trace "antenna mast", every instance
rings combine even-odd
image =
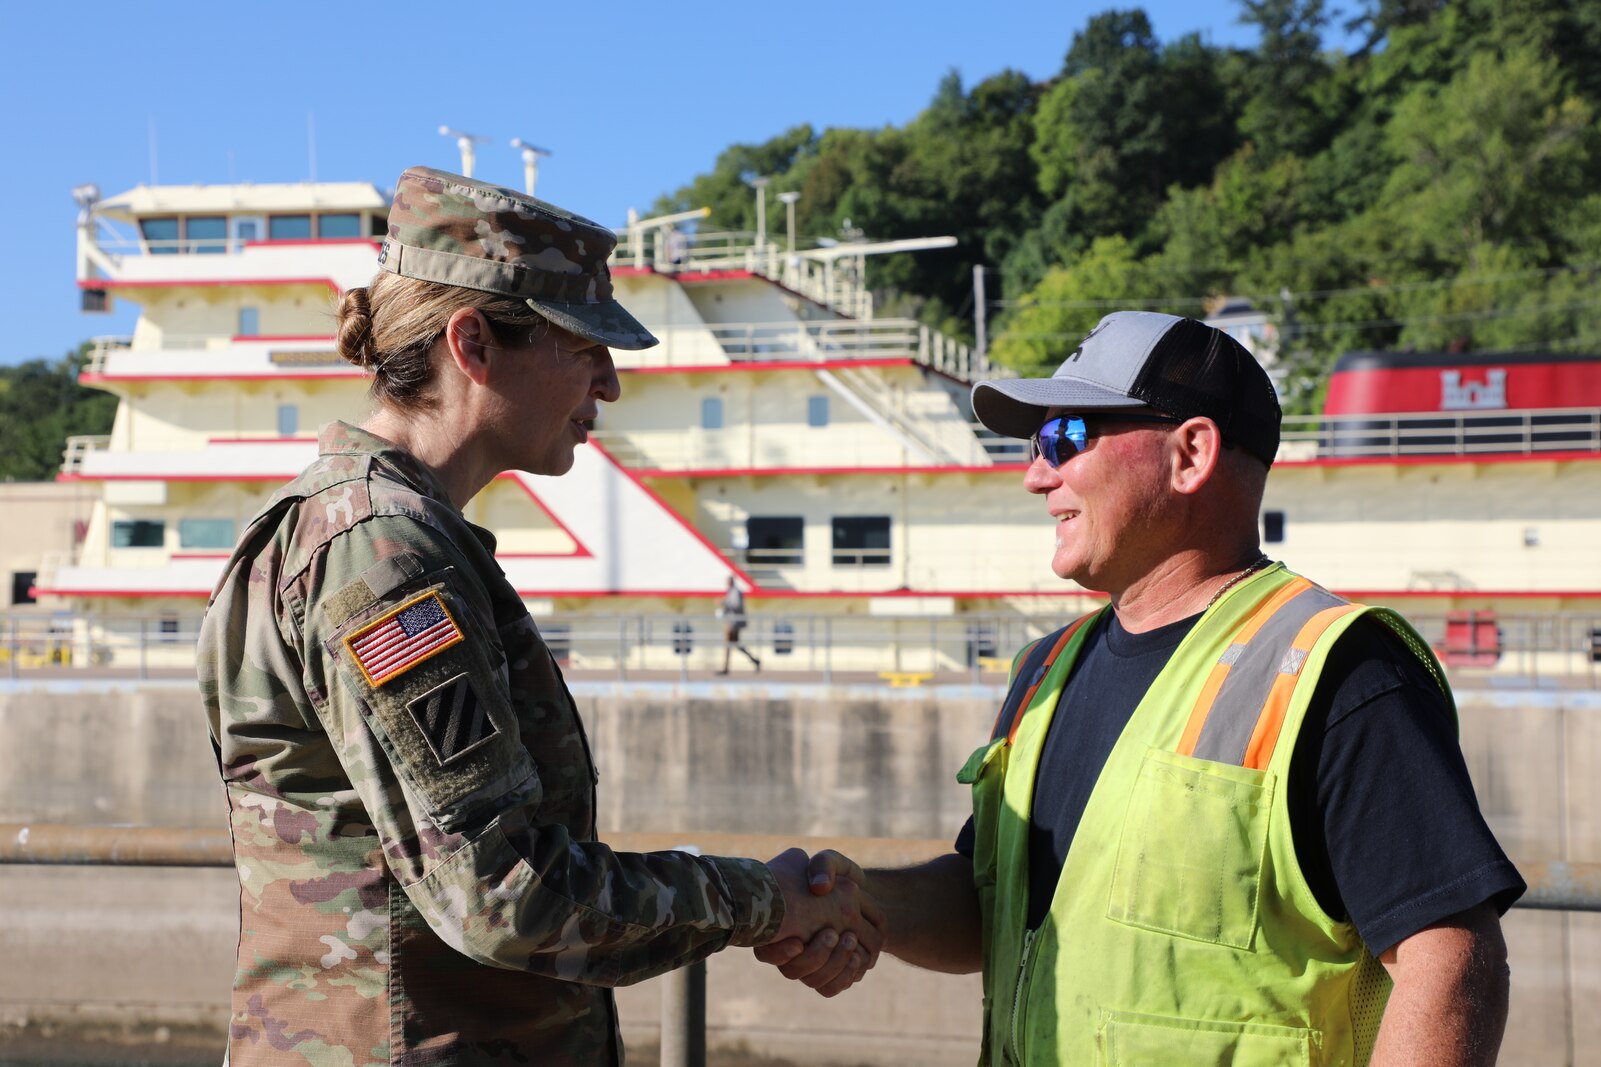
[[[533,145],[520,138],[513,138],[510,142],[512,147],[520,149],[524,166],[525,186],[525,192],[531,197],[535,195],[535,190],[538,174],[538,162],[540,157],[554,155],[551,151]]]
[[[489,138],[457,130],[442,124],[438,129],[440,135],[455,138],[461,157],[461,172],[464,177],[472,178],[475,159],[475,145],[479,143],[487,143]]]

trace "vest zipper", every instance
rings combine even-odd
[[[1037,931],[1032,929],[1025,932],[1012,1005],[1010,1043],[1014,1062],[1022,1064],[1021,1048],[1019,1026],[1027,971],[1031,950]]]

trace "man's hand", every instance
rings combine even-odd
[[[861,887],[888,915],[883,949],[917,967],[953,974],[976,973],[983,966],[979,906],[970,857],[952,852],[911,868],[862,870],[855,862],[835,851],[825,850],[810,859],[807,880],[811,893],[828,894],[837,884]],[[837,978],[840,961],[837,943],[821,933],[808,939],[786,938],[781,936],[755,951],[758,959],[778,967],[784,975],[816,987],[819,980]],[[851,980],[859,980],[868,967],[859,965]]]
[[[768,862],[785,896],[786,916],[775,938],[755,951],[759,960],[778,966],[782,973],[831,998],[851,986],[875,965],[887,937],[887,921],[883,910],[864,889],[866,877],[858,866],[836,852],[823,852],[809,861],[803,849],[790,849]]]

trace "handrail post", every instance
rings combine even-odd
[[[9,651],[9,676],[14,682],[19,676],[19,666],[18,662],[19,650],[18,628],[19,622],[14,615],[10,620]]]
[[[706,1067],[706,963],[701,960],[665,974],[662,979],[660,1067]]]
[[[824,617],[824,653],[823,684],[832,685],[832,617]]]
[[[142,681],[148,679],[147,647],[148,649],[147,634],[148,620],[141,616],[139,630],[140,637],[139,644],[139,671],[138,678]]]
[[[618,651],[617,674],[619,682],[626,681],[626,663],[628,652],[628,621],[625,616],[618,618]]]

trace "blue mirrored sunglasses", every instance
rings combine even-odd
[[[1043,455],[1049,464],[1057,467],[1085,448],[1092,432],[1084,416],[1064,415],[1048,419],[1030,439],[1030,459]],[[1137,422],[1177,425],[1183,421],[1175,417],[1116,412],[1110,412],[1100,416],[1091,416],[1099,423]]]

